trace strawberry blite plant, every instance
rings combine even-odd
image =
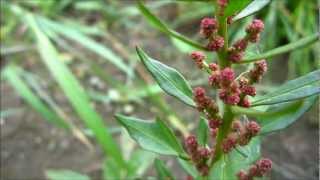
[[[149,57],[141,48],[137,47],[137,53],[143,64],[159,85],[165,92],[197,110],[201,115],[196,135],[190,133],[184,137],[184,142],[180,143],[173,131],[159,118],[155,121],[147,121],[121,115],[116,115],[117,120],[126,128],[131,136],[142,148],[165,155],[175,156],[191,178],[216,179],[230,179],[249,180],[267,175],[272,170],[272,163],[270,159],[261,157],[260,152],[261,137],[277,130],[283,129],[291,124],[296,120],[314,104],[320,91],[320,71],[317,70],[299,78],[286,82],[273,92],[258,96],[255,85],[260,82],[265,74],[273,69],[268,69],[267,61],[274,56],[304,47],[317,41],[319,34],[313,34],[294,43],[285,45],[263,53],[249,56],[245,53],[249,47],[259,43],[261,35],[265,27],[264,22],[260,19],[255,19],[244,28],[238,31],[245,31],[245,35],[231,42],[228,29],[236,21],[252,14],[266,5],[261,1],[256,1],[215,0],[206,2],[215,7],[215,17],[204,17],[200,23],[200,35],[207,40],[206,46],[199,44],[170,29],[160,20],[155,16],[140,2],[138,6],[140,10],[148,20],[157,25],[159,30],[180,41],[198,50],[190,52],[189,56],[194,62],[196,67],[207,74],[208,82],[206,87],[196,87],[192,89],[186,80],[177,70]],[[173,174],[162,164],[156,163],[158,174],[173,179]],[[208,58],[208,54],[215,54],[213,61]],[[246,71],[240,72],[240,66],[245,67]]]

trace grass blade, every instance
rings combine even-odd
[[[12,65],[8,65],[2,73],[2,74],[6,79],[13,87],[25,101],[29,104],[44,117],[47,121],[56,125],[63,128],[68,129],[69,127],[67,123],[62,119],[53,111],[39,99],[23,81],[19,76],[19,70],[16,66]]]
[[[60,86],[72,105],[75,110],[79,116],[83,121],[93,132],[97,140],[102,147],[105,153],[110,155],[115,159],[117,163],[123,167],[125,166],[125,164],[121,154],[119,148],[113,139],[111,135],[107,130],[100,115],[93,109],[91,105],[88,97],[84,90],[65,64],[61,61],[59,59],[58,53],[54,47],[49,40],[40,29],[33,15],[25,12],[25,20],[32,30],[37,40],[38,50],[42,58],[42,60],[50,71],[53,76]]]

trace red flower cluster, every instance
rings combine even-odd
[[[192,161],[195,165],[198,171],[204,176],[208,175],[209,169],[209,165],[208,167],[207,162],[210,157],[210,156],[212,153],[208,148],[204,147],[199,147],[195,136],[191,135],[186,138],[185,143],[186,148],[190,156]]]
[[[218,35],[217,35],[213,37],[212,37],[207,46],[207,49],[211,51],[217,51],[223,47],[224,45],[224,38]]]
[[[259,61],[258,61],[254,63],[254,68],[249,72],[249,76],[251,83],[255,83],[260,81],[261,80],[263,75],[266,73],[267,69],[267,64],[265,60],[264,59]]]
[[[246,28],[247,35],[247,39],[251,42],[254,43],[258,42],[260,38],[260,34],[263,30],[264,28],[264,24],[262,20],[256,19],[254,20],[253,20],[251,24]]]
[[[255,19],[246,29],[247,35],[243,38],[239,40],[236,41],[228,51],[228,59],[233,62],[236,63],[241,61],[244,55],[244,53],[249,43],[250,42],[254,43],[258,42],[259,38],[260,38],[260,34],[263,30],[264,29],[264,25],[262,21],[258,19]]]
[[[218,23],[216,19],[212,18],[206,18],[208,17],[201,19],[200,30],[200,34],[202,34],[205,38],[209,38],[213,33],[217,32],[218,27]]]
[[[253,165],[250,167],[248,172],[246,172],[243,170],[240,171],[237,175],[239,180],[253,180],[254,177],[261,177],[267,174],[272,168],[272,161],[270,159],[264,158],[258,161]]]
[[[195,51],[191,53],[190,56],[195,62],[197,64],[198,68],[202,69],[203,67],[203,61],[204,61],[206,57],[203,52],[197,51]]]
[[[207,118],[210,119],[215,118],[217,117],[218,109],[218,108],[214,100],[207,96],[204,89],[200,87],[196,87],[198,88],[195,88],[193,93],[194,95],[194,99],[197,105],[197,109],[201,112],[207,113],[206,114]]]
[[[259,133],[260,129],[260,128],[259,124],[253,121],[249,121],[248,123],[244,124],[242,124],[242,122],[238,120],[232,122],[232,130],[224,140],[223,139],[222,146],[222,151],[225,153],[229,153],[232,149],[236,147],[237,144],[241,146],[247,145],[251,138],[255,136]]]

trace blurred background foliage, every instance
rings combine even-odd
[[[196,126],[193,120],[196,116],[192,111],[164,96],[158,86],[154,84],[150,77],[140,64],[134,52],[135,45],[140,45],[150,52],[157,58],[177,68],[190,79],[193,86],[206,84],[206,77],[201,77],[198,72],[193,71],[194,65],[186,59],[191,47],[167,36],[156,29],[152,28],[140,13],[133,0],[9,0],[1,0],[1,25],[0,29],[1,53],[1,94],[5,98],[1,102],[1,122],[4,129],[10,125],[9,119],[15,119],[14,124],[24,120],[25,114],[37,112],[42,115],[29,121],[36,126],[43,119],[64,129],[78,140],[92,151],[97,151],[92,137],[96,137],[97,142],[106,154],[123,158],[127,161],[138,157],[141,153],[147,158],[152,159],[156,156],[146,152],[133,150],[133,144],[122,130],[114,123],[113,114],[117,112],[128,114],[138,114],[143,117],[150,118],[152,114],[166,120],[182,134],[186,134]],[[316,0],[273,0],[267,7],[255,16],[265,20],[265,29],[260,43],[257,47],[253,47],[251,51],[262,52],[295,41],[318,31],[318,6]],[[149,0],[146,5],[170,27],[195,40],[201,41],[198,31],[199,22],[201,18],[212,14],[213,8],[200,2],[179,2],[172,0]],[[267,84],[258,88],[265,92],[270,91],[276,85],[287,79],[292,79],[298,76],[320,68],[319,42],[314,45],[274,58],[282,60],[276,61],[270,61],[270,71],[275,71],[266,79]],[[231,39],[234,40],[243,35],[243,28],[254,17],[249,17],[233,24],[230,30]],[[130,172],[126,172],[126,176],[142,175],[150,164],[147,163],[142,169]],[[15,174],[18,168],[6,167],[7,174],[17,177],[23,177],[23,175]],[[115,143],[119,143],[125,157],[121,157]],[[11,102],[21,96],[25,103],[13,103]],[[46,176],[52,177],[56,175],[54,171],[49,171]],[[38,176],[31,171],[27,176],[34,177]],[[138,159],[132,162],[132,167],[137,166]],[[101,160],[100,165],[92,171],[101,170]],[[11,92],[11,88],[15,88],[15,92]],[[105,167],[108,171],[112,167]],[[48,125],[47,129],[54,128]]]

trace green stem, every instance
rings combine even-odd
[[[219,129],[216,141],[214,158],[211,163],[211,167],[212,167],[214,163],[220,159],[223,154],[221,146],[222,144],[222,142],[228,134],[230,130],[233,119],[234,118],[234,114],[232,113],[231,106],[225,105],[224,106],[224,110],[223,123],[221,127]]]

